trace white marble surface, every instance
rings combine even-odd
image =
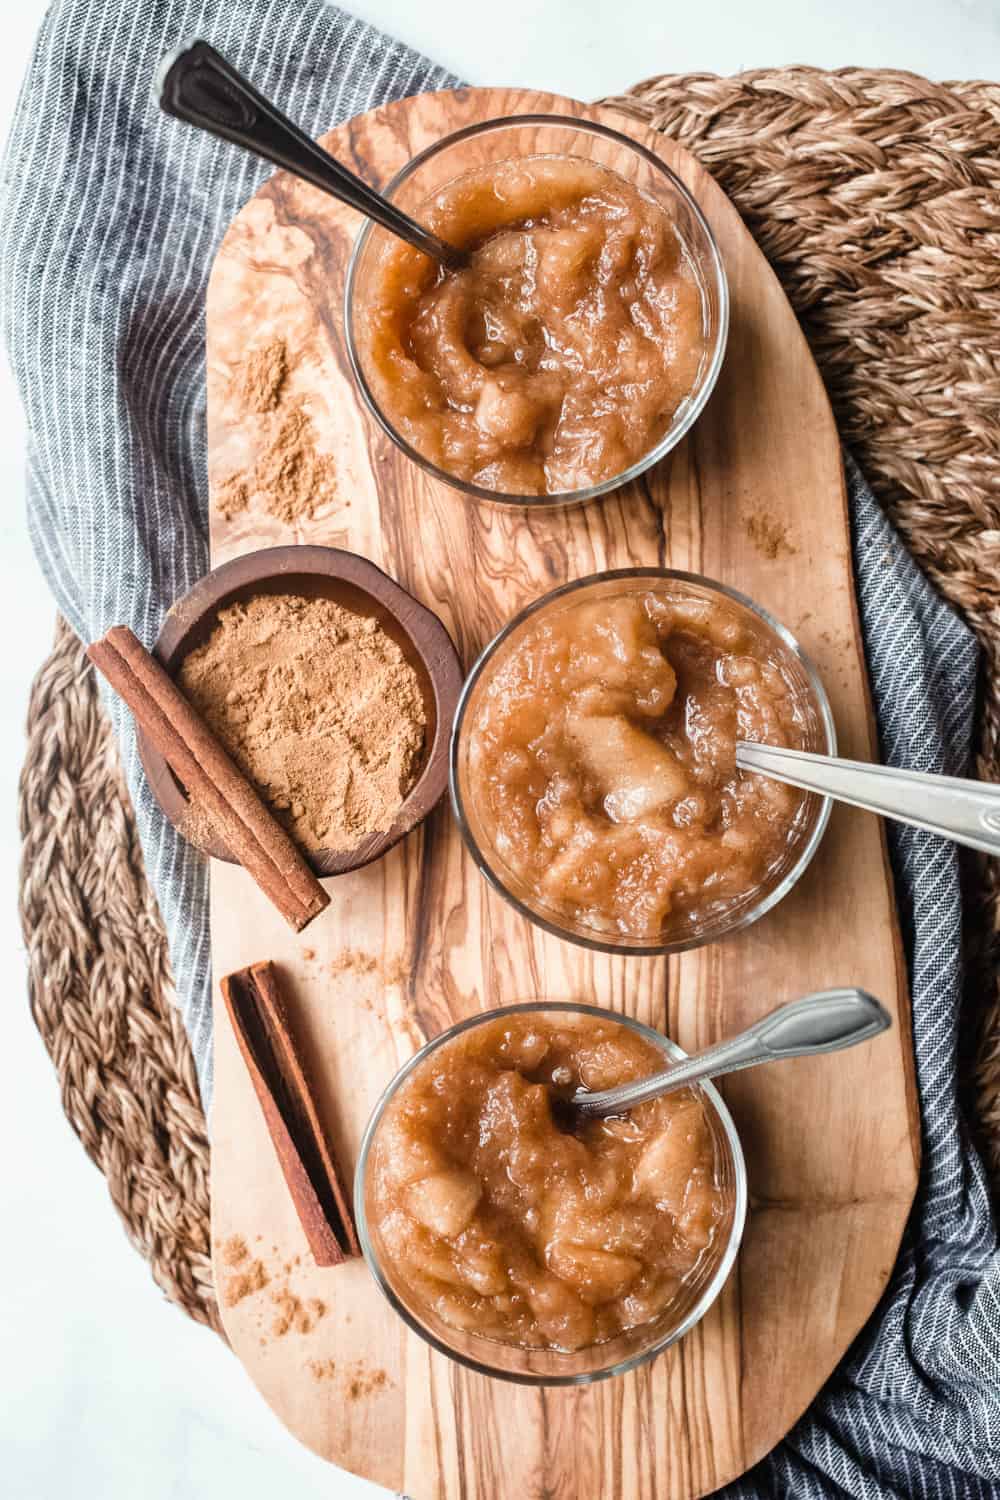
[[[0,1095],[4,1188],[0,1240],[0,1446],[5,1500],[135,1500],[190,1500],[214,1494],[273,1500],[274,1493],[359,1499],[375,1489],[325,1466],[287,1436],[220,1342],[167,1305],[124,1236],[98,1172],[89,1164],[62,1115],[53,1073],[27,1012],[22,980],[23,953],[16,913],[18,844],[14,807],[29,681],[49,644],[54,610],[28,548],[23,522],[23,426],[16,393],[5,365],[0,368],[0,610],[8,648],[0,657],[0,938],[11,982],[6,996],[5,1073]],[[469,81],[537,85],[587,98],[613,92],[655,71],[728,71],[789,62],[908,67],[935,77],[1000,77],[1000,10],[994,1],[872,0],[725,0],[690,8],[649,0],[505,0],[503,25],[492,26],[488,8],[461,0],[362,0],[357,11],[444,62]],[[46,0],[20,0],[4,18],[4,45],[0,53],[0,129],[4,134]]]

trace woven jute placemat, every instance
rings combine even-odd
[[[840,429],[915,555],[944,595],[960,609],[983,643],[985,667],[977,746],[980,775],[1000,780],[1000,157],[1000,86],[984,83],[935,83],[901,71],[792,69],[752,71],[729,79],[705,74],[659,77],[610,102],[678,139],[704,163],[736,204],[778,274],[802,322],[832,399]],[[20,809],[23,846],[21,906],[33,1013],[59,1075],[65,1114],[106,1178],[112,1200],[163,1292],[193,1317],[218,1328],[209,1261],[208,1142],[188,1045],[172,1001],[163,931],[145,878],[110,736],[80,644],[61,622],[52,653],[38,674],[31,700]],[[977,1123],[995,1182],[1000,1183],[1000,993],[997,983],[1000,876],[989,861],[970,866],[968,913],[973,956],[966,1036]]]

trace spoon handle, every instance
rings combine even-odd
[[[683,1086],[709,1078],[718,1077],[765,1062],[819,1054],[847,1048],[874,1037],[892,1025],[890,1017],[881,1004],[868,993],[856,988],[843,988],[816,993],[781,1006],[742,1033],[651,1076],[595,1093],[579,1092],[572,1096],[571,1106],[582,1115],[601,1118],[617,1114]]]
[[[422,227],[334,159],[282,113],[208,43],[197,39],[163,57],[154,80],[153,97],[164,112],[242,147],[286,169],[352,207],[447,266],[456,268],[465,261],[461,253]]]
[[[737,743],[736,765],[934,833],[953,841],[991,854],[1000,854],[1000,786],[966,779],[899,769],[743,741]]]

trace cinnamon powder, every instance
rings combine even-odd
[[[224,1301],[226,1306],[231,1308],[237,1305],[247,1297],[262,1291],[269,1283],[270,1278],[261,1260],[253,1260],[247,1269],[229,1277],[224,1290]]]
[[[318,1298],[301,1296],[293,1287],[293,1276],[302,1259],[298,1254],[281,1265],[280,1261],[267,1263],[264,1258],[253,1258],[245,1237],[234,1234],[222,1241],[215,1241],[221,1262],[231,1270],[220,1289],[224,1306],[233,1308],[249,1298],[255,1298],[250,1310],[260,1329],[267,1321],[269,1334],[280,1339],[291,1333],[310,1334],[327,1314],[327,1304]],[[272,1246],[273,1254],[278,1255],[278,1246]],[[262,1335],[260,1342],[263,1346],[268,1340]],[[267,1299],[258,1295],[267,1291]]]
[[[387,831],[416,777],[424,741],[426,714],[417,674],[400,649],[376,621],[326,599],[287,595],[261,595],[223,609],[210,638],[183,661],[179,685],[297,842],[307,850],[351,850],[369,834]]]
[[[381,1368],[371,1369],[365,1366],[362,1361],[355,1361],[343,1371],[345,1382],[344,1394],[353,1402],[387,1389],[391,1383],[387,1372]],[[316,1381],[334,1380],[337,1373],[337,1366],[333,1359],[309,1359],[306,1364]]]
[[[798,550],[789,537],[788,529],[783,521],[763,510],[754,510],[748,515],[745,522],[745,529],[749,538],[759,552],[769,560],[777,560],[780,556],[793,556]]]
[[[284,396],[288,372],[288,350],[283,340],[272,340],[250,351],[234,377],[234,389],[241,408],[261,419],[258,452],[254,463],[244,470],[233,472],[214,488],[214,505],[226,520],[249,508],[255,496],[266,511],[289,526],[314,516],[317,510],[337,497],[336,466],[332,457],[318,450],[314,425],[304,399]]]
[[[346,1393],[351,1401],[357,1401],[384,1389],[389,1385],[389,1379],[385,1369],[367,1370],[359,1363],[357,1367],[358,1373],[351,1378],[347,1386]]]
[[[214,494],[214,505],[224,519],[229,520],[249,507],[251,495],[250,485],[244,473],[236,473],[229,476],[216,487]]]
[[[387,984],[392,985],[402,983],[410,976],[410,966],[404,959],[386,960],[360,950],[345,950],[329,963],[328,972],[333,977],[337,977],[347,972],[360,976],[377,975]]]
[[[241,403],[249,412],[260,414],[270,412],[276,408],[288,372],[287,349],[283,339],[273,339],[252,349],[245,358],[235,377],[236,392]]]
[[[272,1291],[272,1300],[277,1309],[270,1331],[277,1337],[283,1337],[292,1331],[304,1334],[311,1332],[316,1322],[326,1314],[326,1305],[318,1299],[302,1300],[286,1287]]]
[[[297,399],[282,411],[257,461],[253,475],[253,483],[269,513],[290,525],[299,520],[311,518],[321,506],[333,500],[336,494],[336,469],[332,458],[316,450],[313,425],[303,400]]]
[[[237,1235],[231,1235],[222,1246],[222,1258],[225,1264],[230,1267],[236,1267],[249,1258],[249,1250],[244,1239]]]

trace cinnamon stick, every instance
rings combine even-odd
[[[348,1194],[334,1155],[324,1133],[299,1052],[290,1028],[284,1001],[273,964],[263,961],[222,978],[221,991],[294,1204],[317,1266],[332,1266],[360,1253]]]
[[[128,627],[113,627],[101,641],[89,645],[87,655],[129,707],[141,729],[166,760],[191,797],[203,804],[217,825],[230,850],[297,932],[301,930],[329,904],[329,897],[296,846],[163,667],[145,649]]]

